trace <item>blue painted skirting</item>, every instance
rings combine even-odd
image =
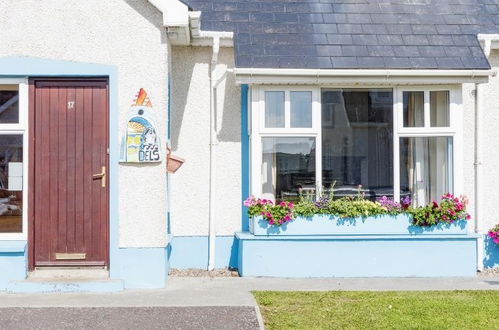
[[[162,288],[166,287],[166,283],[170,267],[168,257],[168,253],[169,247],[165,248],[120,248],[117,253],[118,265],[111,274],[111,279],[119,279],[123,280],[125,288]]]
[[[403,235],[339,236],[257,236],[247,233],[236,233],[239,240],[238,269],[241,276],[300,277],[408,277],[476,276],[476,235],[423,235],[419,236]]]
[[[486,235],[485,234],[484,241],[484,267],[487,268],[499,267],[499,244],[495,244],[491,238]]]
[[[174,236],[171,243],[171,251],[170,262],[171,268],[184,269],[191,268],[206,269],[208,265],[208,236]],[[234,236],[216,236],[215,267],[217,268],[237,267],[237,242]]]
[[[26,249],[27,241],[0,241],[0,290],[5,290],[11,280],[22,280],[26,278],[27,270],[27,264]]]

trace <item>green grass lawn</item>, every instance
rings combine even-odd
[[[267,329],[499,329],[499,291],[470,291],[366,292],[331,291],[327,292],[285,292],[259,291],[253,293],[260,307],[264,320]]]

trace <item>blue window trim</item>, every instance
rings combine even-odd
[[[241,180],[242,178],[241,187],[242,198],[241,202],[241,227],[243,231],[249,231],[249,221],[246,209],[242,204],[242,203],[249,195],[250,173],[250,166],[249,162],[250,156],[250,148],[248,126],[248,94],[249,88],[247,84],[243,84],[241,87]]]

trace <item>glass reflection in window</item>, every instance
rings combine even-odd
[[[23,190],[23,135],[0,135],[0,233],[12,232],[17,233],[22,231]]]
[[[335,182],[335,197],[352,196],[358,194],[359,184],[366,197],[373,200],[384,195],[393,197],[393,90],[376,89],[368,90],[357,89],[349,90],[322,90],[322,152],[323,184],[326,191]]]
[[[291,201],[295,201],[299,200],[300,193],[314,198],[316,186],[315,149],[315,138],[311,137],[263,137],[262,142],[263,151],[262,158],[262,197],[268,199],[275,201],[284,200]]]
[[[19,93],[17,85],[0,85],[0,124],[7,123],[19,123]]]

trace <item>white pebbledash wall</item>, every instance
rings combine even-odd
[[[144,88],[148,93],[158,115],[158,125],[163,151],[163,162],[158,164],[140,165],[119,165],[119,243],[121,247],[165,247],[167,238],[166,231],[166,186],[165,153],[166,148],[167,106],[168,52],[166,31],[162,24],[162,14],[146,0],[67,0],[63,2],[59,0],[28,0],[22,1],[6,0],[0,2],[0,57],[11,56],[25,56],[61,60],[112,65],[118,67],[119,121],[120,131],[126,124],[126,114],[139,89]]]
[[[479,92],[482,104],[481,109],[480,150],[481,158],[480,207],[480,211],[481,224],[479,230],[482,232],[486,232],[499,222],[499,119],[499,76],[489,77],[489,83],[481,85]],[[470,211],[473,216],[475,202],[474,185],[474,125],[475,121],[474,104],[475,100],[471,92],[475,88],[475,84],[466,84],[463,86],[464,118],[464,189],[464,193],[470,200]],[[489,61],[493,69],[499,70],[499,51],[492,51],[489,58]]]
[[[171,228],[173,236],[207,236],[209,223],[209,150],[210,118],[210,92],[209,75],[212,47],[172,47],[172,83],[171,140],[173,153],[187,160],[181,169],[171,177]],[[215,147],[216,159],[216,234],[220,236],[233,236],[235,231],[241,230],[241,153],[240,124],[241,120],[240,87],[236,86],[233,73],[228,73],[225,80],[217,87],[217,129],[218,143]],[[220,48],[219,65],[234,69],[234,57],[233,48]]]

